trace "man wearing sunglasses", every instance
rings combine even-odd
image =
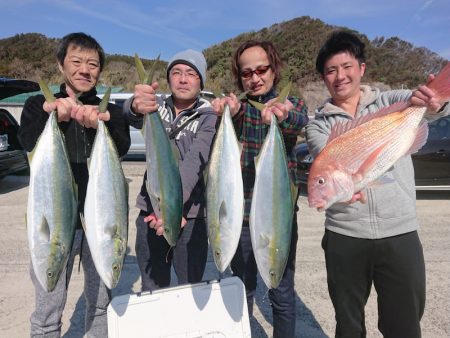
[[[229,105],[238,139],[243,143],[241,163],[244,186],[245,205],[243,226],[237,251],[231,263],[231,268],[235,276],[239,276],[245,283],[249,315],[251,318],[257,279],[257,268],[252,248],[249,227],[249,216],[255,178],[255,169],[254,158],[259,152],[269,129],[272,113],[277,117],[283,136],[293,181],[298,185],[296,174],[297,163],[295,155],[291,154],[300,130],[308,123],[307,110],[305,103],[297,98],[289,96],[283,103],[274,103],[277,95],[275,88],[279,82],[282,65],[281,58],[272,43],[267,41],[255,41],[251,40],[242,44],[235,53],[232,62],[232,69],[236,84],[239,90],[247,92],[247,97],[240,101],[233,92],[227,97],[216,99],[212,102],[213,107],[218,115],[222,114],[225,103]],[[277,288],[269,290],[269,296],[273,312],[273,337],[281,337],[286,338],[295,336],[295,305],[294,282],[297,235],[297,218],[295,214],[292,221],[292,231],[290,251],[285,271],[281,281]],[[249,99],[265,104],[265,108],[261,111],[249,103]]]

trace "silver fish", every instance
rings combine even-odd
[[[270,127],[259,154],[255,159],[256,174],[250,213],[249,222],[252,245],[256,262],[261,276],[268,288],[277,288],[284,272],[290,248],[295,199],[293,197],[293,189],[288,169],[284,143],[276,119],[273,114]]]
[[[243,184],[240,161],[241,151],[242,148],[238,142],[231,118],[229,106],[225,106],[221,122],[216,135],[209,162],[207,174],[206,194],[207,202],[207,222],[209,242],[211,246],[215,263],[219,271],[223,273],[231,261],[235,253],[240,237],[244,212],[244,203]]]
[[[113,289],[118,283],[122,269],[127,246],[128,232],[128,184],[124,175],[118,153],[115,145],[104,122],[99,119],[97,131],[90,159],[89,170],[89,177],[84,208],[84,213],[81,218],[91,253],[96,269],[102,280],[109,289]],[[100,105],[99,110],[103,110]]]
[[[30,179],[27,212],[27,224],[28,240],[32,264],[36,277],[43,288],[50,292],[55,288],[61,273],[65,267],[71,250],[77,221],[77,212],[78,204],[77,200],[76,187],[68,158],[65,142],[57,123],[56,112],[52,112],[40,137],[30,157]]]
[[[179,150],[173,148],[170,142],[159,113],[147,114],[144,118],[144,136],[146,148],[146,156],[147,174],[146,187],[154,210],[157,217],[163,219],[164,232],[164,236],[170,246],[175,246],[181,229],[181,224],[183,205],[181,178],[176,157],[174,152]]]

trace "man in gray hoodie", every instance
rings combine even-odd
[[[167,77],[171,94],[170,96],[157,96],[158,82],[154,81],[151,85],[141,84],[135,86],[134,96],[124,103],[124,113],[133,127],[142,128],[144,114],[158,112],[167,131],[179,151],[179,167],[183,191],[183,209],[182,230],[175,247],[171,251],[169,245],[162,235],[164,230],[161,219],[156,218],[145,184],[147,174],[145,174],[141,191],[137,197],[136,205],[141,211],[136,221],[137,231],[135,248],[142,279],[142,291],[153,290],[170,285],[170,275],[172,262],[176,273],[179,284],[200,282],[206,265],[208,247],[205,217],[205,205],[203,172],[208,162],[210,150],[215,133],[216,115],[208,102],[199,96],[206,80],[206,61],[202,53],[190,49],[178,53],[169,60],[167,71]]]
[[[425,268],[422,246],[417,232],[418,224],[416,219],[414,173],[411,158],[408,154],[401,158],[384,174],[385,182],[366,189],[365,193],[356,193],[348,203],[336,203],[326,210],[325,231],[322,244],[325,255],[329,293],[336,312],[336,337],[366,337],[364,310],[373,282],[377,294],[379,317],[378,328],[384,337],[421,337],[420,321],[425,307]],[[325,146],[333,125],[373,113],[396,102],[409,100],[414,105],[427,107],[427,118],[434,118],[449,111],[448,105],[438,101],[434,92],[424,84],[414,91],[400,90],[381,92],[377,89],[360,84],[366,68],[364,50],[364,45],[356,35],[342,30],[332,34],[320,50],[316,62],[316,69],[321,75],[332,97],[316,113],[315,117],[306,128],[306,138],[311,153],[315,158]]]

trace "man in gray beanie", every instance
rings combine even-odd
[[[200,77],[200,87],[202,91],[204,88],[204,84],[206,80],[206,72],[207,66],[206,61],[202,53],[191,49],[186,50],[175,54],[169,61],[167,71],[167,77],[169,80],[169,73],[173,66],[177,64],[183,64],[188,66],[195,70]]]
[[[175,54],[169,61],[167,69],[167,78],[171,92],[170,96],[156,95],[158,81],[154,82],[150,85],[140,84],[135,86],[134,96],[124,103],[124,113],[131,125],[137,128],[142,128],[144,114],[159,113],[170,138],[175,144],[179,152],[179,167],[183,191],[183,209],[182,230],[175,247],[171,249],[168,243],[162,235],[164,231],[163,220],[156,217],[146,189],[146,173],[140,192],[137,197],[136,206],[141,210],[136,222],[136,254],[142,278],[141,291],[149,291],[170,285],[172,263],[180,284],[201,282],[206,264],[208,247],[205,217],[205,205],[203,172],[208,162],[211,146],[215,133],[216,116],[209,102],[199,96],[206,80],[206,61],[202,53],[190,49]]]

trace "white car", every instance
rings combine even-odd
[[[145,157],[145,145],[143,137],[141,130],[130,126],[130,135],[131,143],[128,152],[124,157],[128,159],[135,158],[140,158]],[[132,93],[111,93],[109,101],[121,107],[123,107],[124,102],[134,94]],[[104,94],[99,94],[98,97],[102,98]]]

